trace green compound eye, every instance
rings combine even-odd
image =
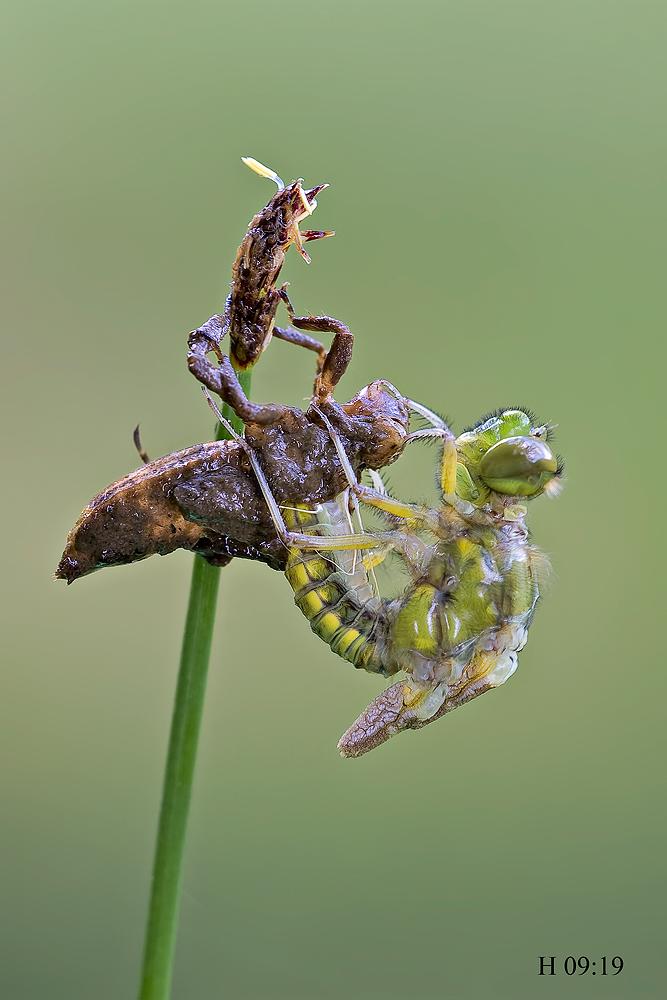
[[[479,476],[490,489],[503,494],[528,497],[538,495],[558,472],[558,463],[547,443],[534,437],[520,436],[504,439],[492,446],[481,460],[479,467]]]

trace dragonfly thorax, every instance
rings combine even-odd
[[[387,652],[390,659],[418,681],[442,680],[448,683],[456,683],[477,653],[496,650],[496,636],[507,624],[527,625],[539,595],[538,581],[523,525],[510,524],[495,530],[482,530],[478,537],[462,536],[439,547],[425,574],[389,606]]]

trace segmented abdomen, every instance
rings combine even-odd
[[[323,537],[322,550],[315,552],[291,549],[288,557],[286,576],[294,591],[296,604],[310,622],[311,629],[337,654],[360,668],[375,672],[387,673],[382,660],[385,632],[385,622],[382,602],[374,595],[359,552],[348,551],[334,552],[326,550],[326,541]],[[313,506],[298,505],[282,510],[289,529],[302,533],[327,536],[348,534],[352,531],[347,506],[347,492],[327,503]]]

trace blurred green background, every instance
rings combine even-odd
[[[331,312],[356,331],[355,357],[339,399],[379,375],[450,416],[459,430],[496,405],[525,403],[559,425],[558,448],[567,462],[567,489],[557,501],[538,500],[530,514],[536,540],[552,557],[555,572],[516,675],[507,686],[418,734],[407,734],[357,762],[338,759],[335,740],[380,688],[379,679],[354,672],[311,634],[282,578],[257,564],[233,564],[224,574],[188,843],[174,992],[175,1000],[389,998],[658,997],[664,974],[664,673],[659,606],[664,465],[657,413],[663,388],[665,179],[665,5],[657,1],[271,3],[37,2],[3,5],[3,382],[2,767],[3,919],[0,997],[114,1000],[135,995],[164,756],[191,562],[187,553],[101,573],[68,588],[51,580],[68,529],[90,496],[137,464],[130,433],[139,420],[149,453],[158,455],[210,437],[211,418],[184,364],[186,334],[222,305],[234,254],[249,219],[272,194],[272,185],[244,169],[238,157],[251,153],[286,177],[333,183],[320,200],[315,224],[337,229],[336,239],[313,246],[310,269],[293,253],[286,269],[296,309]],[[255,374],[255,398],[298,402],[308,393],[313,358],[275,342]],[[624,956],[626,968],[618,978],[537,978],[538,955]],[[406,497],[429,493],[433,452],[408,457],[392,478]]]

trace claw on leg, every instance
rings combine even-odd
[[[298,222],[296,222],[291,226],[292,240],[298,252],[307,265],[311,263],[311,258],[305,249],[303,238],[298,226]]]
[[[335,231],[327,230],[329,231],[319,230],[305,230],[301,232],[301,238],[303,242],[313,241],[328,238],[335,236]]]
[[[295,223],[292,232],[293,236],[293,240],[299,253],[307,264],[311,264],[311,258],[304,248],[306,242],[329,238],[335,236],[335,231],[311,230],[300,231],[298,227],[298,223]],[[311,212],[316,206],[316,202],[310,206]]]

